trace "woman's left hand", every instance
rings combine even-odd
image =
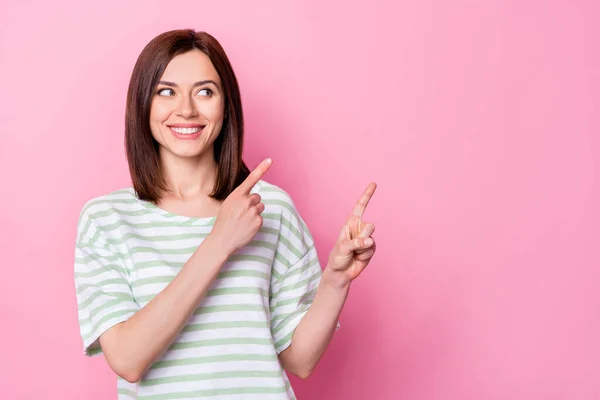
[[[333,249],[330,254],[326,272],[334,276],[336,281],[344,285],[348,284],[360,275],[369,263],[374,254],[376,249],[376,245],[372,235],[375,229],[374,224],[362,221],[363,214],[377,186],[374,182],[370,183],[356,204],[353,211],[347,219],[341,230],[337,241]]]

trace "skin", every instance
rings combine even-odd
[[[224,101],[219,75],[206,55],[200,51],[196,50],[173,57],[165,70],[159,82],[173,83],[177,86],[159,83],[151,104],[150,117],[150,126],[153,136],[159,144],[159,153],[166,180],[170,188],[169,192],[163,194],[159,206],[167,210],[178,214],[201,217],[216,215],[220,206],[218,202],[210,199],[208,195],[213,189],[216,178],[216,165],[213,154],[214,143],[222,127],[224,115]],[[174,124],[196,124],[205,125],[199,138],[195,140],[180,140],[173,135],[169,126]],[[198,86],[193,86],[197,82],[208,82]]]
[[[169,190],[163,194],[158,206],[175,214],[201,217],[218,215],[213,229],[167,287],[128,320],[112,327],[99,338],[108,363],[113,371],[128,381],[137,382],[175,339],[208,290],[228,257],[251,240],[261,227],[264,208],[259,194],[249,192],[273,164],[269,158],[260,163],[243,183],[222,203],[209,198],[215,181],[217,167],[213,154],[213,146],[222,126],[224,114],[224,101],[219,77],[208,57],[197,49],[177,56],[168,65],[160,81],[173,84],[159,84],[151,104],[150,123],[153,136],[159,144],[160,159]],[[287,371],[301,378],[309,377],[330,342],[353,280],[364,270],[375,253],[374,224],[362,220],[362,216],[376,188],[376,183],[370,183],[341,228],[336,244],[332,250],[311,307],[294,332],[291,345],[279,355],[280,362]],[[174,124],[198,124],[204,126],[202,133],[197,139],[183,140],[176,137],[169,128]],[[212,81],[195,87],[194,83]]]

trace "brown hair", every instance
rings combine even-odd
[[[218,200],[223,200],[249,175],[249,169],[242,160],[243,138],[243,113],[239,88],[235,74],[226,54],[218,41],[208,33],[187,29],[167,31],[159,35],[149,42],[141,52],[133,69],[127,94],[125,124],[125,147],[133,186],[140,199],[157,203],[160,198],[161,192],[167,189],[167,185],[162,174],[158,149],[158,144],[152,135],[149,121],[151,103],[155,89],[168,63],[177,55],[196,49],[200,50],[208,56],[220,77],[225,101],[224,119],[221,131],[214,144],[214,155],[217,166],[217,178],[211,197]]]

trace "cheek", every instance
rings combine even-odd
[[[167,119],[170,114],[170,110],[164,105],[156,102],[152,104],[150,112],[150,119],[152,123],[157,124],[162,124]]]
[[[223,119],[224,111],[224,106],[223,101],[219,98],[215,98],[210,101],[205,102],[201,102],[198,104],[198,108],[205,117],[214,123],[219,121]]]
[[[162,125],[166,118],[167,113],[166,113],[164,105],[154,103],[151,105],[149,121],[150,119],[150,128],[152,135],[157,142],[163,144],[163,137],[161,131]]]

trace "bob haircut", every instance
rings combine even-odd
[[[161,196],[161,192],[167,190],[167,184],[162,174],[159,153],[159,145],[153,137],[150,128],[150,110],[155,90],[161,77],[169,62],[177,55],[197,49],[208,55],[221,80],[224,99],[224,119],[221,131],[214,143],[214,155],[217,166],[217,175],[216,182],[210,197],[222,201],[249,176],[249,170],[242,158],[244,125],[240,91],[237,80],[227,55],[217,40],[207,32],[197,32],[191,29],[165,31],[150,41],[141,52],[133,69],[127,93],[125,123],[125,145],[129,168],[133,186],[139,199],[157,203]]]

